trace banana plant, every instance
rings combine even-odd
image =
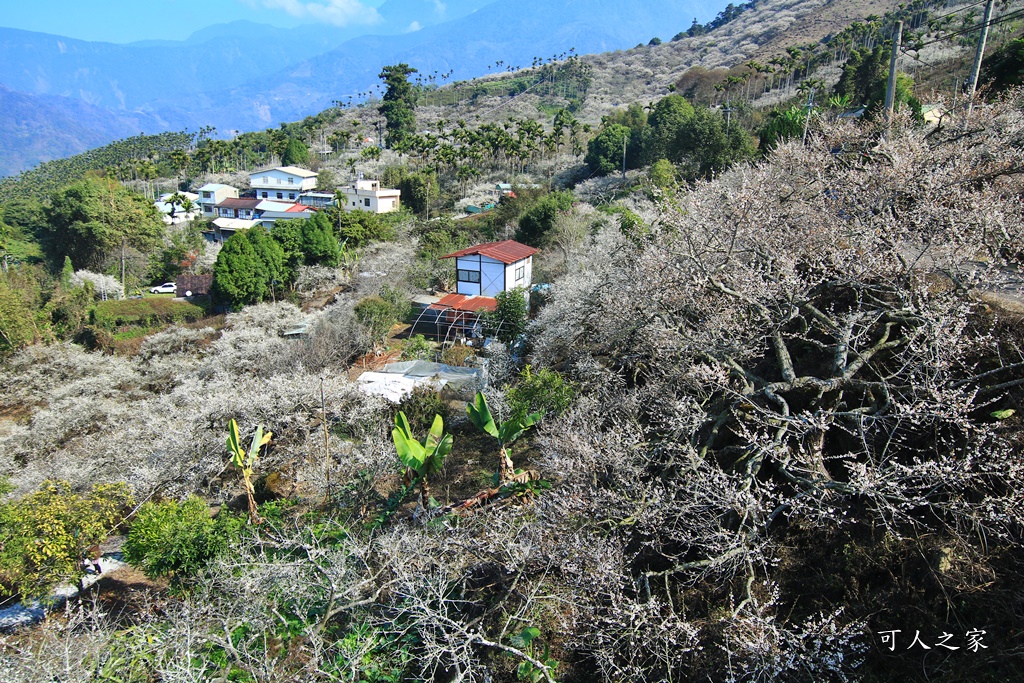
[[[254,488],[252,477],[255,465],[261,448],[270,442],[273,432],[264,433],[262,425],[258,425],[247,453],[243,447],[239,434],[237,422],[232,418],[229,423],[229,433],[226,444],[232,459],[232,463],[241,470],[248,502],[250,523],[259,525],[262,521],[258,513],[254,496]]]
[[[490,411],[485,397],[482,392],[478,392],[475,396],[473,401],[467,405],[467,412],[470,419],[476,427],[495,438],[498,442],[500,454],[498,477],[501,483],[507,482],[515,476],[515,470],[507,447],[517,439],[527,430],[542,418],[543,413],[538,412],[527,415],[521,419],[512,419],[500,423],[496,422]]]
[[[403,411],[399,411],[395,418],[396,426],[392,433],[393,440],[399,460],[408,468],[408,472],[420,483],[423,507],[427,507],[430,500],[428,477],[440,471],[445,458],[453,448],[453,435],[444,433],[443,417],[436,415],[427,436],[422,443],[414,437],[406,415]]]

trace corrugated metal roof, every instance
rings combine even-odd
[[[258,199],[242,198],[228,198],[215,205],[217,208],[240,209],[254,209],[262,200]]]
[[[504,241],[482,244],[467,248],[441,257],[445,259],[479,254],[502,262],[506,264],[510,264],[528,257],[538,252],[538,250],[513,240],[504,240]]]
[[[480,296],[469,296],[453,293],[445,296],[435,303],[429,306],[430,309],[439,310],[452,310],[468,312],[476,312],[480,310],[495,311],[497,306],[496,298]]]

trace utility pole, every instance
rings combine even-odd
[[[967,115],[969,119],[972,109],[985,48],[994,5],[994,0],[988,0],[985,10],[982,29],[978,42],[970,79],[970,85]]]
[[[811,88],[808,94],[808,100],[806,106],[806,113],[802,143],[805,147],[808,133],[810,116],[814,105],[815,88]]]
[[[897,60],[902,40],[903,21],[898,21],[894,30],[892,51],[885,99],[885,116],[886,136],[891,128],[893,119],[897,66]]]

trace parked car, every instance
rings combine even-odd
[[[149,292],[156,294],[168,293],[172,294],[176,294],[176,284],[173,282],[168,282],[154,287],[150,288]]]

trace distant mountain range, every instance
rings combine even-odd
[[[307,116],[376,85],[381,66],[404,61],[425,74],[453,71],[458,80],[483,75],[499,60],[505,65],[529,66],[534,56],[547,58],[574,48],[578,54],[627,48],[656,36],[666,39],[689,26],[694,16],[703,21],[715,15],[726,2],[701,3],[696,0],[654,0],[626,2],[619,0],[446,0],[388,0],[376,10],[381,18],[368,35],[366,27],[305,26],[287,30],[243,21],[203,28],[184,41],[145,41],[123,45],[91,42],[0,27],[0,112],[9,114],[0,125],[0,175],[14,174],[43,161],[64,156],[128,135],[215,125],[219,131],[260,129]]]

